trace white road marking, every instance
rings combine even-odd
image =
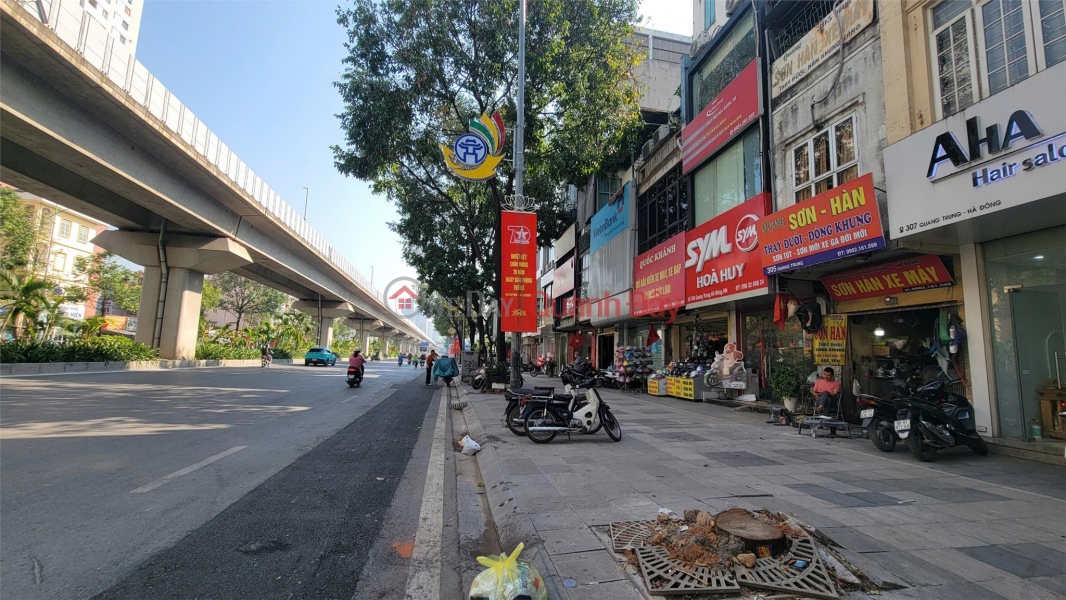
[[[130,491],[131,494],[140,494],[148,492],[161,486],[176,478],[186,475],[235,453],[246,448],[248,446],[236,446],[180,470],[167,475],[160,479]]]
[[[448,413],[448,388],[441,388],[441,396],[428,466],[414,549],[411,556],[408,581],[405,593],[405,600],[440,600],[440,589],[442,540],[444,502],[444,469],[446,420]]]

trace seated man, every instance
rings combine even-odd
[[[835,373],[832,367],[825,367],[822,372],[822,377],[815,382],[812,389],[812,393],[815,399],[815,414],[835,415],[836,401],[841,392],[841,387],[840,383],[834,380]]]

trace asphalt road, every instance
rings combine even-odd
[[[284,597],[352,598],[366,563],[401,565],[415,536],[430,445],[438,408],[433,388],[424,386],[416,369],[372,362],[362,388],[350,389],[343,382],[344,368],[285,366],[111,373],[3,379],[0,391],[0,596],[14,598],[247,598]],[[405,569],[369,575],[381,598],[402,595]]]

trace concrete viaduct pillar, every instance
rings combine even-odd
[[[313,333],[316,340],[316,345],[327,348],[331,347],[333,339],[333,324],[335,319],[349,317],[356,311],[349,302],[323,301],[316,300],[299,300],[293,303],[292,307],[311,316],[314,323]]]
[[[230,239],[178,234],[161,236],[157,233],[122,231],[104,231],[95,237],[93,243],[144,268],[136,341],[158,348],[160,357],[166,359],[194,359],[195,355],[204,275],[232,270],[253,263],[245,247]],[[165,262],[166,282],[162,282]]]

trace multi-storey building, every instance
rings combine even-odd
[[[1066,340],[1066,115],[1059,103],[1066,94],[1066,4],[1061,0],[1014,2],[1003,0],[908,0],[879,3],[884,69],[888,227],[891,237],[912,247],[923,247],[958,256],[955,276],[963,281],[962,302],[970,369],[970,385],[979,432],[1006,440],[1051,440],[1060,457],[1066,433],[1060,413],[1066,409]]]
[[[65,28],[73,28],[75,23],[81,24],[76,34],[80,41],[89,38],[92,47],[98,47],[101,51],[110,52],[120,47],[126,54],[135,55],[145,0],[43,0],[35,5],[41,19],[44,23],[59,22],[63,23]]]

